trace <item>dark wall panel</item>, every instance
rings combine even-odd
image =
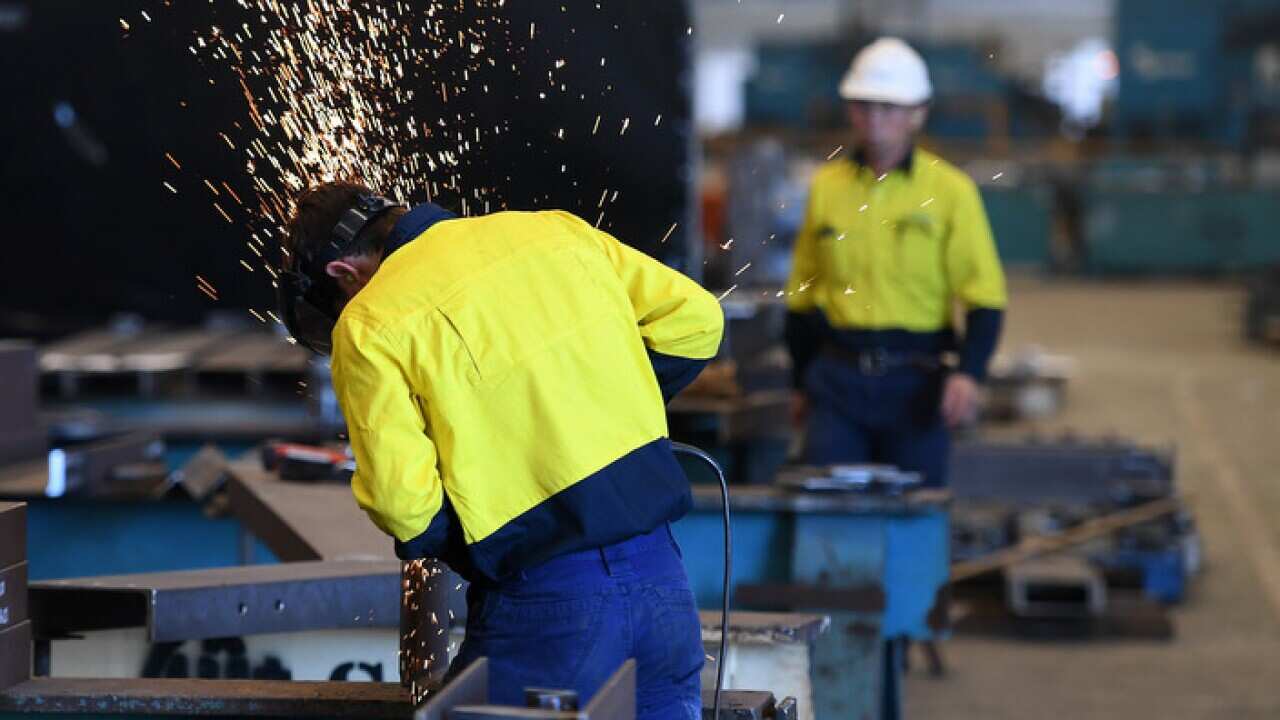
[[[0,283],[0,326],[24,314],[95,320],[118,311],[134,311],[156,320],[197,321],[212,309],[265,308],[271,300],[265,272],[247,273],[238,261],[246,255],[244,225],[226,223],[215,212],[200,179],[227,180],[239,195],[253,196],[241,154],[228,148],[216,133],[248,122],[244,99],[225,67],[206,67],[187,50],[196,32],[215,24],[233,28],[245,16],[234,1],[139,4],[138,0],[40,0],[5,4],[20,11],[0,23],[0,193],[10,254],[7,277]],[[624,0],[564,0],[554,3],[507,3],[501,14],[509,22],[511,43],[486,49],[495,59],[488,93],[469,92],[451,102],[449,110],[484,127],[506,128],[461,170],[462,188],[490,187],[490,197],[516,208],[565,207],[595,223],[602,193],[607,189],[603,226],[637,247],[678,265],[683,255],[691,122],[688,16],[682,2],[635,3]],[[219,288],[217,304],[195,290],[197,273]],[[424,90],[415,102],[432,103],[438,95]],[[445,192],[438,200],[459,207],[457,195]],[[664,245],[659,241],[676,221],[681,226]],[[169,152],[184,166],[179,172],[165,158]],[[139,9],[150,7],[151,24],[140,18]],[[422,107],[419,114],[430,117],[439,107]],[[167,180],[180,190],[176,196],[161,184]],[[124,33],[120,17],[134,28]]]

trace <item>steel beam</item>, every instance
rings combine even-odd
[[[28,563],[22,562],[0,570],[0,631],[29,619],[28,602]]]
[[[0,630],[0,691],[27,681],[31,677],[32,663],[32,625],[28,620]],[[0,698],[5,694],[0,692]]]
[[[294,563],[36,582],[31,585],[31,613],[41,637],[55,637],[81,631],[144,626],[152,643],[309,630],[400,626],[400,562],[373,563],[349,562]]]
[[[0,713],[14,713],[118,715],[143,715],[197,717],[354,718],[407,718],[412,712],[408,692],[395,683],[270,681],[263,680],[143,679],[42,679],[23,683],[0,695]]]
[[[393,541],[373,525],[355,503],[348,486],[335,484],[306,484],[281,481],[276,475],[263,469],[257,459],[230,463],[227,490],[231,511],[284,562],[327,560],[395,560]]]

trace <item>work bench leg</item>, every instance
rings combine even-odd
[[[946,673],[945,663],[941,654],[939,643],[934,640],[923,641],[922,646],[926,656],[930,673],[932,677],[939,678],[943,677]]]
[[[33,677],[49,677],[51,673],[51,640],[44,638],[36,638],[33,643],[32,652],[32,673]]]
[[[880,719],[885,720],[900,720],[902,716],[902,707],[901,694],[904,641],[900,638],[883,640],[883,663],[882,668],[883,692]]]

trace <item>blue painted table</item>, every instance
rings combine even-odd
[[[815,649],[815,702],[818,718],[900,717],[901,638],[928,641],[946,637],[946,587],[949,569],[948,492],[925,489],[899,496],[799,493],[774,486],[743,486],[730,489],[734,549],[732,583],[736,593],[735,605],[824,612],[834,620],[828,643]],[[695,484],[693,512],[673,526],[700,608],[719,608],[722,577],[722,532],[719,488]]]
[[[153,499],[135,496],[105,497],[66,496],[54,498],[44,496],[46,470],[43,461],[0,468],[0,498],[28,502],[28,555],[30,579],[35,580],[221,567],[250,563],[276,562],[275,556],[259,541],[248,535],[239,521],[231,517],[213,517],[198,503],[182,499]],[[164,457],[171,469],[179,467],[200,447],[195,444],[169,443]],[[248,443],[232,443],[221,446],[231,457],[245,453]]]

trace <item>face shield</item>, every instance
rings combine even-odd
[[[312,283],[306,275],[292,270],[287,270],[279,274],[277,281],[277,301],[280,318],[291,336],[302,346],[318,355],[329,356],[332,348],[331,334],[338,319],[332,304],[315,297],[319,293],[309,293]]]
[[[332,349],[331,335],[338,318],[338,291],[333,279],[327,276],[325,269],[328,263],[346,257],[353,242],[366,227],[384,213],[397,205],[386,198],[375,195],[360,195],[355,206],[345,212],[333,230],[333,241],[317,254],[296,257],[294,267],[282,269],[277,279],[277,301],[280,318],[292,337],[302,346],[319,355],[328,356]]]

